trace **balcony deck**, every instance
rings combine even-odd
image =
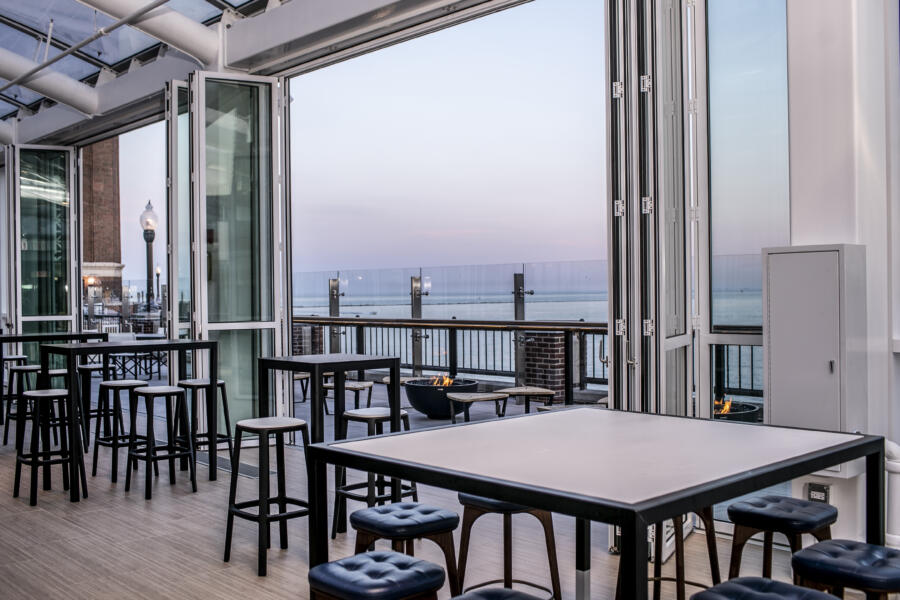
[[[137,487],[125,494],[122,470],[117,484],[109,483],[110,449],[102,448],[98,476],[88,480],[90,498],[74,505],[62,491],[58,467],[54,472],[53,491],[39,491],[37,507],[28,506],[27,494],[13,499],[14,451],[12,444],[0,448],[0,591],[0,598],[154,598],[175,597],[286,599],[307,598],[307,520],[300,519],[289,521],[289,548],[281,551],[275,543],[268,556],[268,577],[256,577],[256,524],[236,520],[231,563],[222,562],[229,473],[220,471],[218,481],[208,482],[205,465],[199,466],[197,494],[192,494],[185,473],[179,472],[177,485],[169,485],[165,463],[160,464],[161,477],[154,481],[152,501],[143,499],[143,472],[137,477]],[[543,582],[549,579],[541,531],[536,520],[523,516],[514,520],[514,573]],[[502,572],[500,519],[487,517],[475,528],[467,578],[470,583],[498,577]],[[617,558],[607,552],[607,527],[596,523],[593,528],[592,598],[613,598]],[[575,532],[573,518],[554,516],[564,598],[574,597]],[[709,582],[705,543],[701,535],[693,534],[686,540],[687,570],[690,579]],[[286,454],[289,494],[306,498],[305,466],[302,449],[290,446]],[[460,511],[454,492],[433,488],[421,488],[420,501]],[[760,574],[761,549],[749,546],[744,555],[744,573]],[[332,558],[352,554],[353,534],[339,536],[331,545]],[[428,542],[416,543],[417,556],[442,564],[438,547]],[[787,552],[775,551],[775,577],[789,579]],[[560,457],[560,462],[579,469],[602,457]],[[493,403],[473,406],[473,420],[493,418]],[[256,479],[242,476],[237,494],[255,495]],[[730,542],[720,538],[718,555],[726,573]],[[384,385],[376,385],[372,405],[387,405]],[[436,424],[411,410],[412,428]],[[257,465],[255,449],[242,451],[242,464]],[[674,586],[664,583],[663,598],[674,598]],[[296,404],[297,417],[305,417],[309,404]],[[674,574],[674,559],[664,565],[664,574]],[[509,414],[519,413],[523,408],[510,403]],[[446,585],[439,598],[450,598]],[[120,469],[124,468],[124,452],[120,453]]]

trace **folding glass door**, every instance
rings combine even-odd
[[[9,181],[5,214],[7,246],[4,253],[10,261],[6,268],[7,294],[7,330],[22,333],[64,332],[75,331],[80,282],[77,278],[75,213],[73,209],[75,169],[73,149],[68,147],[28,146],[8,147],[6,154],[6,173]],[[36,348],[25,347],[27,353],[36,353]]]
[[[283,352],[283,208],[280,175],[278,85],[277,79],[196,72],[188,84],[173,82],[168,86],[169,206],[170,247],[169,261],[171,330],[181,337],[192,336],[219,341],[219,377],[227,382],[232,422],[256,415],[256,358]],[[203,360],[194,366],[198,375],[203,376]],[[273,385],[276,397],[280,397],[280,385]]]
[[[683,415],[692,414],[693,332],[690,324],[691,226],[689,197],[686,193],[682,35],[683,7],[674,0],[660,2],[623,0],[609,3],[611,30],[610,59],[610,219],[610,264],[611,406],[627,410]]]

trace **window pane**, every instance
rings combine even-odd
[[[20,205],[21,233],[20,239],[21,257],[22,315],[27,316],[69,315],[69,286],[70,267],[69,222],[68,153],[64,151],[23,149],[20,153]]]
[[[786,0],[708,0],[709,123],[712,326],[762,326],[762,282],[760,248],[789,244],[789,184],[786,52]]]
[[[241,420],[258,416],[257,404],[258,386],[256,363],[251,357],[267,357],[273,355],[274,347],[273,329],[265,329],[257,330],[243,329],[225,331],[215,330],[209,331],[209,339],[218,342],[218,377],[228,382],[228,397],[231,425]],[[220,410],[218,430],[225,431],[224,417]],[[270,397],[270,414],[275,414],[273,401]],[[273,380],[270,379],[270,390],[274,389]]]
[[[261,321],[271,320],[273,315],[273,272],[272,213],[269,86],[208,79],[206,86],[206,201],[207,274],[209,319],[210,323]]]
[[[423,318],[506,320],[514,318],[513,275],[525,271],[526,319],[606,320],[606,268],[606,215],[605,18],[602,0],[536,0],[351,59],[291,79],[291,195],[295,312],[306,315],[312,299],[323,295],[320,272],[352,272],[371,282],[383,274],[421,270],[424,285],[430,283],[429,295],[423,298]],[[405,274],[397,285],[380,285],[371,312],[387,316],[392,310],[409,315],[409,284]]]
[[[191,322],[192,302],[191,234],[192,226],[191,195],[192,189],[190,176],[191,166],[189,95],[188,89],[177,87],[178,105],[175,126],[177,130],[177,191],[178,253],[177,278],[178,296],[177,300],[178,320],[181,324]]]
[[[66,320],[60,321],[52,321],[43,320],[39,321],[26,321],[22,323],[22,334],[45,333],[66,333],[70,332],[70,321]],[[40,364],[40,344],[47,343],[52,340],[39,342],[27,342],[22,344],[22,351],[28,357],[27,364]],[[51,355],[50,358],[51,363],[50,368],[65,368],[65,357],[58,355]]]

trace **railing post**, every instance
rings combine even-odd
[[[448,353],[449,377],[454,378],[457,376],[458,368],[458,332],[456,329],[448,328]]]
[[[579,384],[579,389],[584,390],[587,388],[587,351],[586,342],[587,338],[585,332],[579,332],[579,376],[578,380]]]
[[[329,281],[329,317],[340,317],[340,297],[342,294],[340,291],[340,280],[337,278],[331,278]],[[330,325],[329,330],[330,353],[341,353],[341,334],[340,327]]]
[[[411,319],[421,319],[422,315],[422,296],[423,294],[421,276],[410,276]],[[412,341],[412,357],[413,373],[415,377],[421,375],[421,366],[423,362],[423,334],[421,329],[416,328],[411,331]]]
[[[356,354],[366,354],[366,343],[365,336],[366,330],[364,325],[357,325],[355,329],[356,331]],[[357,373],[357,381],[362,381],[364,377],[364,371],[360,370]]]
[[[565,367],[564,378],[565,404],[570,405],[574,403],[574,333],[571,331],[565,331],[564,336],[564,369]]]
[[[714,361],[714,392],[713,396],[714,400],[723,400],[725,393],[725,362],[726,346],[722,344],[713,345]]]

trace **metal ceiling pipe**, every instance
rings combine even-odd
[[[24,85],[29,89],[58,102],[72,107],[79,111],[88,115],[94,115],[98,113],[98,94],[95,89],[68,76],[53,70],[45,70],[35,73]],[[12,81],[40,66],[36,63],[9,50],[0,47],[0,77]]]
[[[201,61],[204,65],[213,66],[217,64],[219,52],[219,40],[217,32],[166,6],[161,6],[135,20],[131,25],[162,42]],[[140,11],[147,3],[143,0],[77,0],[83,4],[96,9],[116,19],[122,19],[133,13]]]

